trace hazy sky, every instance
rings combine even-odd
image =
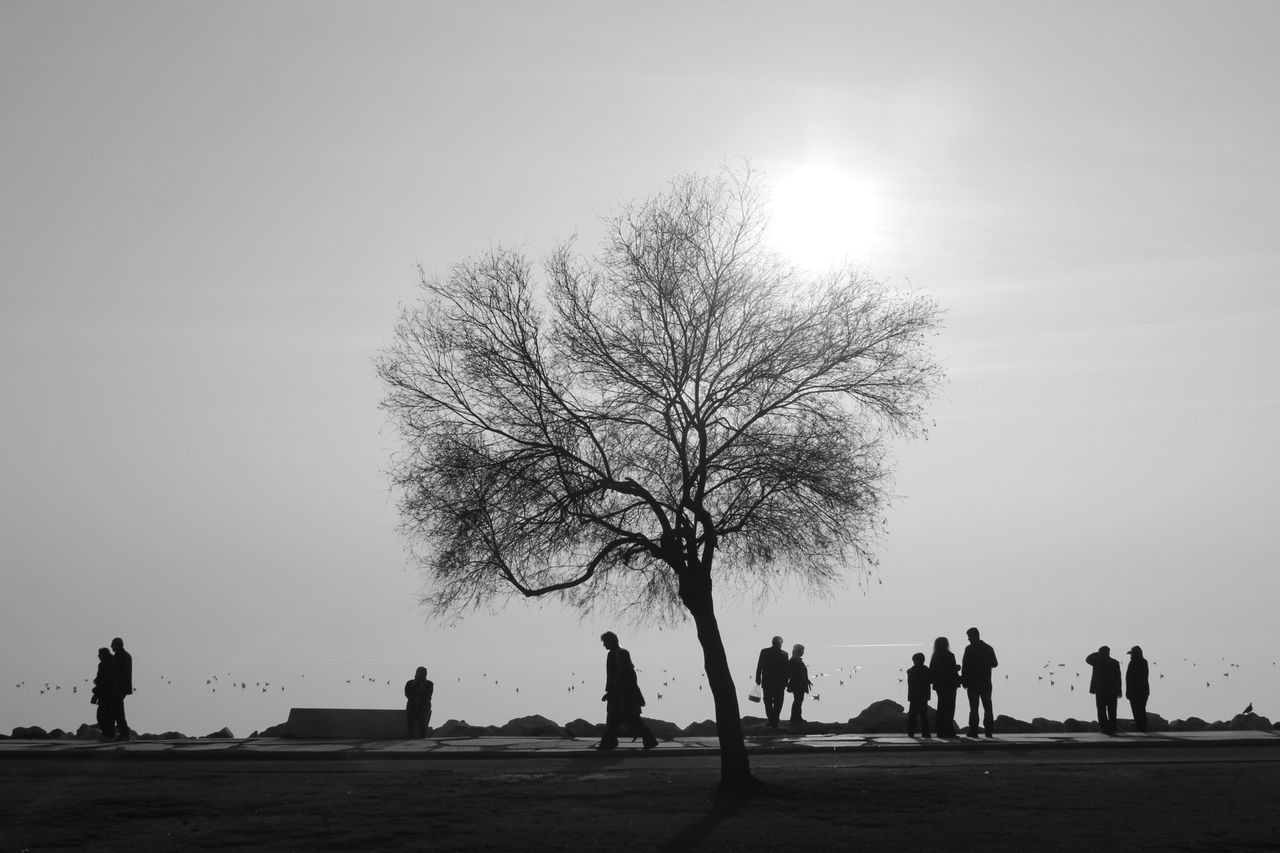
[[[959,646],[974,623],[1000,654],[995,710],[1020,716],[1091,717],[1087,687],[1063,688],[1096,646],[1142,644],[1156,663],[1152,711],[1227,719],[1251,700],[1262,714],[1280,716],[1276,617],[1280,326],[1280,5],[1270,2],[307,3],[8,2],[0,4],[0,612],[0,730],[33,723],[67,726],[93,719],[82,690],[99,647],[120,634],[137,660],[130,721],[137,730],[253,729],[284,720],[291,705],[399,707],[399,685],[424,663],[437,683],[436,717],[497,724],[524,713],[603,719],[601,629],[616,627],[641,668],[652,715],[681,722],[713,716],[692,626],[650,632],[607,612],[580,619],[551,605],[477,614],[450,628],[420,612],[385,472],[394,445],[372,364],[423,266],[431,275],[492,244],[521,246],[537,257],[573,233],[590,249],[601,212],[659,189],[671,176],[747,156],[775,185],[779,246],[820,267],[848,253],[894,284],[933,293],[949,313],[936,346],[951,375],[929,441],[902,445],[879,578],[817,601],[785,594],[758,612],[748,601],[720,603],[732,665],[746,676],[772,633],[807,645],[814,671],[860,670],[839,688],[833,675],[810,719],[847,719],[876,698],[906,699],[899,671],[940,633]],[[1055,662],[1068,662],[1052,688],[1038,677]]]

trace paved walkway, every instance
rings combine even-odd
[[[125,743],[72,740],[0,739],[0,756],[101,757],[267,758],[296,759],[341,757],[363,759],[526,757],[571,758],[593,755],[594,738],[520,737],[430,737],[420,740],[394,740],[284,739],[280,738],[136,740]],[[856,753],[893,751],[1062,749],[1105,746],[1121,750],[1131,747],[1264,746],[1280,747],[1280,731],[1242,731],[1234,732],[1168,732],[1147,734],[1125,733],[1112,738],[1095,733],[998,735],[991,739],[963,737],[953,740],[911,738],[900,735],[863,735],[839,734],[748,736],[747,741],[751,754]],[[682,737],[662,742],[652,751],[642,751],[639,742],[623,741],[615,755],[710,755],[719,752],[715,737]]]

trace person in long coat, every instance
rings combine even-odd
[[[434,688],[433,682],[427,679],[428,670],[420,665],[416,670],[414,679],[407,681],[404,690],[406,701],[406,739],[426,738],[432,711],[431,706]]]
[[[935,718],[938,737],[953,738],[957,737],[954,718],[955,713],[957,692],[960,683],[959,674],[960,667],[949,647],[949,640],[945,637],[937,637],[934,642],[933,650],[929,665],[930,679],[937,696],[937,706]]]
[[[978,709],[981,702],[983,714],[983,725],[987,739],[993,737],[994,716],[992,701],[993,684],[992,671],[999,665],[993,648],[980,638],[979,628],[971,627],[966,631],[969,643],[963,652],[961,670],[961,682],[966,690],[969,707],[968,735],[974,738],[978,737]]]
[[[791,725],[799,725],[806,722],[802,716],[802,705],[805,697],[812,687],[808,674],[807,664],[802,660],[805,648],[802,644],[795,644],[793,648],[789,666],[787,689],[793,696],[790,718]]]
[[[773,636],[770,647],[760,650],[755,678],[755,683],[762,688],[763,702],[769,729],[778,730],[780,717],[784,703],[789,674],[789,659],[786,651],[782,649],[783,640],[782,636]]]
[[[92,687],[90,702],[97,707],[96,718],[102,739],[112,739],[115,735],[114,699],[116,690],[115,681],[115,666],[110,650],[102,646],[98,651],[98,664]]]
[[[1092,672],[1089,691],[1094,695],[1100,729],[1104,734],[1115,735],[1117,731],[1116,718],[1118,699],[1122,692],[1121,672],[1119,662],[1110,656],[1110,648],[1104,645],[1086,657],[1085,662],[1092,667]]]
[[[626,726],[635,734],[642,737],[644,749],[651,749],[657,746],[657,740],[641,716],[641,710],[646,702],[640,690],[634,666],[629,651],[620,647],[618,636],[614,632],[606,631],[601,637],[602,644],[608,651],[606,662],[606,690],[601,700],[606,702],[606,721],[603,736],[596,748],[602,750],[612,750],[617,748],[619,727]]]
[[[111,645],[114,670],[112,702],[112,713],[115,723],[117,740],[126,741],[130,740],[130,733],[125,714],[125,698],[133,693],[132,674],[132,656],[124,647],[122,639],[118,637],[112,640]]]
[[[1147,716],[1146,707],[1150,692],[1148,663],[1145,659],[1141,647],[1135,645],[1129,650],[1130,660],[1125,673],[1125,692],[1130,704],[1134,721],[1135,731],[1147,733]]]

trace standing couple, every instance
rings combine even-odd
[[[97,720],[102,739],[128,741],[130,736],[124,708],[125,697],[132,694],[132,657],[126,650],[120,637],[111,641],[111,649],[104,647],[98,650],[99,663],[93,684],[91,703],[97,705]]]
[[[802,707],[805,695],[813,688],[803,658],[805,647],[801,644],[794,645],[790,658],[782,648],[783,640],[782,636],[774,636],[770,647],[761,650],[754,682],[761,687],[769,729],[778,730],[781,712],[786,692],[792,692],[793,698],[790,720],[792,725],[803,724]]]
[[[958,664],[946,637],[937,637],[928,667],[929,679],[937,695],[936,725],[940,737],[953,738],[958,736],[954,722],[957,688],[965,686],[970,709],[967,736],[974,738],[978,737],[979,709],[981,704],[983,729],[987,738],[993,738],[992,671],[998,664],[993,647],[981,640],[979,629],[972,627],[966,632],[969,642],[963,654],[962,663]]]

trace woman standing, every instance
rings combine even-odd
[[[96,716],[101,738],[110,741],[115,735],[116,722],[113,710],[116,691],[116,679],[114,662],[110,649],[103,647],[98,650],[98,665],[91,694],[91,703],[97,706]]]
[[[936,725],[938,736],[944,738],[957,738],[954,720],[956,701],[956,693],[959,686],[959,666],[954,655],[949,648],[949,640],[945,637],[937,637],[934,642],[933,651],[929,666],[930,679],[937,696]]]
[[[790,718],[790,723],[794,726],[807,722],[802,718],[802,704],[805,696],[813,687],[808,675],[807,667],[802,658],[805,648],[802,644],[796,644],[793,648],[792,654],[789,664],[787,691],[793,693],[793,701]]]

